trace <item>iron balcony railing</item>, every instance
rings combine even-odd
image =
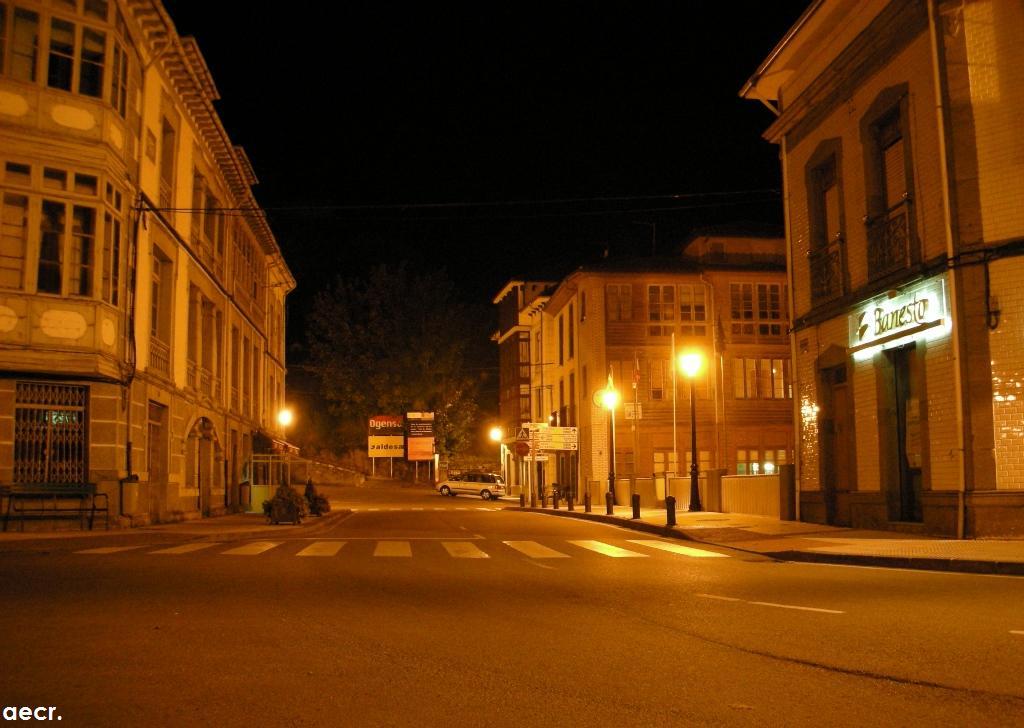
[[[833,240],[824,245],[811,250],[808,255],[809,261],[812,302],[816,304],[833,300],[844,294],[844,288],[843,239],[837,235]]]
[[[909,221],[911,210],[910,197],[904,196],[900,202],[878,215],[865,218],[868,241],[868,258],[869,276],[873,279],[877,279],[908,266],[910,261],[909,230]]]
[[[187,363],[187,385],[194,390],[198,389],[198,365],[193,361],[189,360]]]
[[[170,355],[169,346],[163,342],[155,338],[150,338],[150,350],[149,369],[168,377],[170,376]]]

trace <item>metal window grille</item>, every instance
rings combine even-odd
[[[14,481],[21,483],[86,483],[87,414],[86,407],[88,396],[88,387],[34,382],[16,382],[14,465]]]

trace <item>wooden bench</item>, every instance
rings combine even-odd
[[[96,512],[104,513],[105,525],[109,531],[109,502],[106,492],[97,492],[95,483],[66,483],[32,484],[19,483],[0,486],[0,495],[7,499],[3,522],[3,531],[7,530],[8,524],[12,517],[21,522],[21,530],[24,530],[24,521],[30,519],[38,520],[75,517],[79,517],[83,531],[88,516],[88,530],[92,530]]]

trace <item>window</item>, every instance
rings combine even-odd
[[[70,295],[88,297],[93,295],[93,279],[96,224],[96,212],[93,208],[74,205],[73,210],[73,221],[70,278]]]
[[[755,448],[744,447],[736,449],[736,475],[747,475],[756,474],[760,471],[759,458],[759,451]]]
[[[565,330],[564,323],[564,317],[559,316],[557,325],[558,337],[558,363],[560,366],[564,364]]]
[[[23,288],[23,273],[28,237],[28,198],[23,195],[8,193],[3,195],[3,205],[0,211],[0,287],[19,290]]]
[[[792,388],[789,359],[772,359],[734,358],[733,375],[734,399],[787,399],[792,397]]]
[[[160,207],[168,208],[172,207],[175,170],[176,143],[176,133],[175,128],[165,116],[161,123],[160,175]]]
[[[668,473],[679,475],[680,472],[678,468],[677,453],[674,451],[655,450],[654,457],[653,473],[656,475]]]
[[[707,450],[698,450],[698,473],[704,473],[711,469],[711,453]],[[685,453],[685,474],[689,474],[692,464],[692,451],[688,450]]]
[[[87,479],[86,457],[88,445],[86,413],[88,387],[20,381],[16,383],[13,480],[18,483],[84,483]]]
[[[822,142],[809,161],[806,176],[810,241],[810,250],[808,254],[812,302],[826,302],[842,295],[845,289],[845,263],[843,245],[843,217],[841,199],[840,170],[840,143],[838,139],[829,139]]]
[[[20,81],[35,82],[38,54],[39,32],[39,17],[37,13],[19,8],[6,9],[6,4],[0,4],[0,72]]]
[[[653,402],[665,399],[665,378],[666,362],[663,360],[652,360],[649,361],[650,373],[650,398]]]
[[[769,448],[763,451],[762,461],[760,471],[766,474],[778,473],[779,466],[787,464],[788,460],[788,450],[785,448]]]
[[[707,335],[707,315],[705,286],[701,285],[681,285],[678,287],[680,332],[684,336],[698,336],[703,337]]]
[[[575,324],[574,315],[574,306],[570,303],[568,317],[567,321],[568,325],[568,357],[570,360],[574,358],[574,328]]]
[[[123,195],[107,182],[105,198],[107,207],[104,213],[104,236],[102,260],[102,284],[101,296],[103,300],[115,307],[119,304],[120,271],[121,261],[121,236],[122,232],[121,217]]]
[[[110,102],[117,113],[123,118],[127,118],[128,98],[129,56],[124,46],[119,42],[114,42],[113,47],[111,77]]]
[[[47,83],[48,87],[70,91],[74,90],[81,94],[100,98],[103,94],[106,36],[103,32],[58,18],[51,18],[48,64],[47,69]]]
[[[783,323],[782,297],[783,288],[781,284],[749,283],[731,283],[730,290],[731,331],[734,336],[757,336],[780,337],[786,332]]]
[[[41,293],[61,294],[62,243],[65,227],[65,204],[52,201],[42,201],[42,215],[40,225],[40,249],[37,273],[37,291]]]
[[[166,345],[170,343],[170,319],[171,297],[173,285],[173,273],[171,261],[160,249],[154,246],[152,263],[151,298],[151,336]]]
[[[648,335],[653,336],[668,336],[673,333],[675,317],[675,286],[669,285],[649,285],[648,290]]]
[[[75,25],[70,22],[53,18],[51,22],[47,85],[51,87],[70,91],[72,87],[74,60]]]
[[[606,288],[607,310],[607,317],[609,322],[632,321],[632,288],[630,284],[609,284]]]

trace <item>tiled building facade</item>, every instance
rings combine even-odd
[[[1020,291],[1024,243],[1024,158],[1018,124],[1023,108],[1024,8],[1011,0],[855,2],[851,0],[815,1],[740,92],[769,106],[778,116],[765,135],[782,148],[797,403],[798,476],[802,519],[825,523],[968,536],[1024,533],[1024,411],[1020,402],[1024,385],[1024,311]]]
[[[243,150],[231,143],[212,104],[219,96],[194,39],[180,37],[160,2],[153,0],[3,0],[0,9],[0,483],[95,483],[124,525],[209,515],[238,507],[245,462],[255,447],[274,438],[275,412],[284,402],[284,302],[295,283],[250,189],[256,180]]]
[[[511,281],[494,300],[502,311],[498,344],[517,341],[515,354],[501,354],[502,392],[502,424],[509,443],[524,422],[579,427],[579,452],[546,452],[547,460],[534,464],[533,482],[582,491],[586,484],[608,479],[611,433],[608,411],[595,400],[595,393],[607,387],[609,373],[623,401],[616,411],[615,468],[617,477],[662,478],[667,474],[686,474],[690,461],[689,384],[679,376],[673,429],[673,333],[677,352],[698,348],[708,362],[696,385],[699,468],[751,474],[789,462],[793,451],[790,357],[782,240],[744,231],[721,230],[694,235],[680,258],[610,261],[578,269],[557,284]],[[508,451],[504,465],[515,491],[528,481],[527,462]]]

